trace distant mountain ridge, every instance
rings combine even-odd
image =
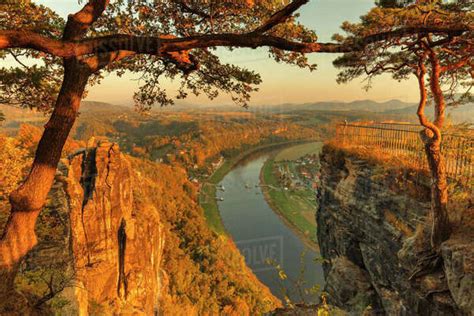
[[[80,112],[86,112],[107,111],[128,111],[133,110],[133,107],[121,105],[118,105],[104,102],[94,101],[82,101],[81,103]]]
[[[474,123],[474,104],[470,103],[459,106],[455,107],[447,107],[446,112],[447,117],[455,123]],[[404,115],[412,115],[416,114],[417,109],[417,105],[412,105],[405,108],[394,109],[383,112],[387,114]],[[433,117],[434,112],[432,107],[428,107],[426,110],[427,117]]]
[[[337,101],[325,101],[306,103],[287,103],[268,105],[250,105],[248,109],[246,109],[234,104],[224,104],[220,105],[208,104],[199,104],[189,103],[181,101],[171,106],[162,107],[156,106],[153,110],[166,111],[184,111],[189,110],[232,111],[269,112],[283,112],[305,110],[336,111],[361,111],[381,113],[389,110],[406,108],[415,105],[415,102],[406,102],[396,99],[380,102],[368,99],[364,100],[357,100],[349,102]],[[101,102],[84,101],[93,104],[101,104]],[[129,107],[124,107],[129,109]]]
[[[411,117],[416,115],[417,104],[394,99],[382,102],[367,99],[349,102],[335,101],[329,101],[299,104],[292,103],[288,103],[276,105],[250,106],[249,109],[244,109],[235,105],[227,105],[217,106],[213,105],[181,104],[161,108],[158,106],[153,109],[157,111],[181,111],[192,110],[215,111],[248,111],[256,113],[268,112],[269,113],[279,113],[303,111],[344,112],[376,113],[380,114],[395,115]],[[134,110],[132,106],[117,105],[104,102],[92,101],[82,101],[80,112],[84,113],[99,112],[129,112]],[[466,104],[453,108],[448,106],[447,113],[454,123],[474,122],[474,108],[473,104]],[[4,113],[7,120],[27,120],[28,118],[35,117],[45,119],[45,116],[41,113],[15,108],[0,104],[0,111]],[[427,115],[431,117],[433,113],[432,107],[428,107],[426,111]]]
[[[360,100],[349,102],[332,101],[300,104],[285,104],[250,108],[250,111],[261,112],[265,111],[272,112],[282,112],[311,111],[334,112],[356,112],[365,113],[369,112],[374,113],[392,115],[396,115],[405,119],[416,118],[416,114],[418,105],[415,103],[406,102],[396,99],[383,102],[379,102],[367,99],[368,100]],[[448,107],[446,111],[448,117],[455,123],[474,123],[474,104],[470,103],[455,107]],[[432,107],[427,107],[426,112],[429,118],[433,116],[433,111]]]
[[[410,103],[395,99],[383,102],[379,102],[367,99],[368,100],[358,100],[350,102],[332,101],[317,102],[313,103],[295,104],[285,104],[270,106],[264,106],[264,108],[268,110],[277,109],[281,111],[315,110],[324,111],[362,111],[380,113],[390,110],[407,108],[414,105],[414,103]],[[258,111],[261,107],[255,107],[254,109]]]

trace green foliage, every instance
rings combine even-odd
[[[109,125],[107,121],[103,120],[93,119],[92,118],[87,120],[87,122],[81,122],[76,129],[75,134],[75,139],[87,141],[92,137],[103,136],[108,136],[115,135],[116,131],[113,126]]]
[[[104,306],[93,300],[90,300],[88,303],[88,314],[92,316],[104,316],[106,315],[105,308]]]
[[[60,59],[31,50],[10,49],[0,55],[0,59],[8,58],[16,62],[16,66],[0,68],[0,103],[30,108],[36,108],[42,111],[49,111],[56,100],[62,78],[62,65]],[[19,1],[9,1],[8,4],[3,4],[0,13],[0,29],[5,30],[17,29],[30,30],[54,38],[60,38],[64,22],[56,13],[46,7],[29,2]]]
[[[296,304],[289,297],[297,297],[300,303],[307,304],[306,299],[312,296],[318,297],[321,293],[320,285],[316,284],[308,284],[305,278],[306,270],[313,268],[310,266],[308,267],[305,262],[307,251],[305,250],[300,253],[299,262],[299,272],[297,276],[293,278],[289,277],[282,266],[277,262],[272,259],[267,259],[266,263],[275,269],[276,275],[282,295],[284,298],[285,305],[290,308],[295,308]],[[286,286],[285,283],[286,282],[292,285],[290,287]]]
[[[71,303],[68,300],[63,294],[64,290],[75,286],[75,272],[73,268],[73,258],[69,255],[68,240],[66,237],[71,229],[68,225],[67,203],[64,191],[60,190],[53,190],[50,194],[46,205],[40,215],[40,219],[36,227],[36,232],[39,242],[37,247],[24,258],[18,272],[15,281],[16,290],[28,296],[30,304],[38,311],[46,309],[51,312],[58,312]]]
[[[129,112],[119,114],[108,112],[105,119],[97,119],[93,113],[82,115],[79,120],[79,126],[76,131],[76,137],[86,140],[90,136],[104,135],[114,141],[118,142],[123,150],[133,155],[153,160],[161,159],[165,162],[182,165],[195,177],[209,174],[211,163],[216,161],[220,155],[227,157],[232,157],[250,148],[263,143],[282,142],[289,140],[314,138],[318,135],[311,127],[304,127],[283,121],[275,116],[258,117],[246,112],[199,112],[195,113],[175,112],[166,112],[145,117]]]
[[[472,29],[474,18],[473,3],[468,1],[419,1],[415,4],[400,3],[400,5],[394,5],[395,1],[385,1],[362,17],[359,23],[353,23],[345,22],[342,26],[345,36],[337,34],[333,38],[341,43],[356,43],[362,41],[368,36],[384,32],[395,31],[405,28],[443,28],[449,31],[441,33],[434,33],[420,32],[419,34],[401,33],[366,46],[361,51],[346,53],[334,61],[334,65],[342,70],[338,76],[338,83],[344,83],[359,77],[366,77],[366,89],[371,87],[372,79],[380,75],[388,73],[396,80],[404,80],[418,72],[418,61],[423,54],[433,51],[439,60],[443,70],[440,82],[444,89],[445,97],[453,105],[472,101],[469,91],[473,85],[472,74],[472,45],[473,33],[468,31],[460,33],[454,31],[461,29]]]
[[[57,312],[71,303],[60,295],[60,293],[67,287],[72,287],[72,277],[60,269],[63,267],[53,266],[46,266],[37,268],[23,272],[16,277],[16,287],[25,293],[27,293],[31,296],[36,297],[33,301],[37,308],[46,304],[53,310],[57,310]]]
[[[317,154],[321,151],[322,143],[318,143],[310,142],[312,143],[307,143],[287,148],[278,153],[275,157],[275,161],[279,162],[285,160],[293,161],[303,157],[307,155],[312,155]]]
[[[86,36],[90,37],[117,34],[127,34],[141,36],[152,36],[165,35],[171,37],[179,37],[223,33],[239,33],[250,32],[267,20],[273,13],[289,3],[289,0],[239,1],[134,1],[118,0],[110,3],[105,12],[93,26]],[[199,95],[203,93],[213,100],[221,93],[229,94],[237,104],[246,106],[252,92],[256,91],[261,79],[259,75],[251,70],[223,62],[219,58],[214,48],[193,50],[188,60],[192,63],[199,63],[198,69],[190,73],[181,69],[177,64],[165,56],[134,55],[112,64],[90,78],[90,84],[97,84],[106,73],[114,72],[120,76],[126,73],[135,73],[140,77],[142,84],[134,96],[137,109],[147,111],[155,104],[164,105],[174,104],[174,99],[184,99],[190,94]],[[46,111],[51,109],[58,92],[62,76],[61,60],[28,50],[9,50],[0,55],[0,59],[10,57],[18,63],[19,67],[1,68],[0,73],[0,102],[41,109]],[[18,29],[33,30],[38,33],[57,39],[61,38],[65,23],[55,12],[45,7],[29,2],[11,1],[3,5],[5,9],[0,14],[0,24],[2,29]],[[268,35],[278,36],[291,40],[307,42],[317,40],[314,32],[306,28],[292,18],[268,31]],[[315,69],[303,54],[286,52],[276,49],[269,49],[269,55],[279,62],[284,62],[304,68]],[[178,82],[178,92],[172,95],[159,85],[164,78]],[[34,59],[37,64],[24,63],[30,59]]]

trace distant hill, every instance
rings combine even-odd
[[[406,108],[413,105],[413,103],[409,103],[398,100],[391,100],[384,102],[378,102],[371,100],[356,100],[358,101],[346,102],[340,102],[336,101],[322,102],[299,104],[284,104],[272,106],[265,106],[263,109],[274,111],[276,110],[284,112],[304,110],[333,111],[362,111],[380,113],[387,111],[387,110],[400,109]],[[255,107],[250,110],[260,111],[262,107]]]
[[[7,120],[21,119],[24,120],[33,118],[38,117],[45,118],[50,116],[39,112],[38,111],[0,104],[0,110],[5,116]],[[82,101],[81,104],[80,112],[85,113],[85,112],[108,111],[129,111],[134,109],[130,107],[102,102],[92,101]]]
[[[117,105],[103,102],[93,101],[82,101],[81,104],[80,112],[84,113],[89,112],[106,111],[110,111],[114,112],[119,111],[130,111],[134,109],[131,107],[121,105]]]
[[[36,111],[25,109],[20,108],[3,104],[0,104],[0,110],[4,115],[6,120],[19,119],[23,119],[35,117],[40,117],[44,116],[43,114]]]
[[[157,107],[154,110],[159,112],[200,110],[201,111],[248,111],[255,113],[266,113],[270,114],[304,112],[324,112],[336,114],[339,116],[351,115],[365,117],[371,113],[377,114],[377,118],[386,115],[389,119],[409,121],[416,120],[416,104],[394,99],[384,102],[378,102],[371,100],[360,100],[349,102],[330,101],[300,104],[292,104],[290,103],[277,105],[259,106],[252,106],[247,110],[234,105],[210,106],[183,103],[173,106],[163,108]],[[34,122],[41,123],[47,120],[48,115],[25,109],[20,109],[0,104],[0,110],[5,116],[6,122],[3,123],[3,128],[10,127],[16,127],[23,122]],[[129,113],[135,111],[131,106],[116,105],[104,102],[92,101],[82,101],[80,112],[84,114],[88,114],[110,112],[108,113],[116,112]],[[448,108],[447,112],[449,116],[454,123],[474,123],[474,104],[468,104],[454,108]],[[432,117],[433,113],[432,108],[427,108],[428,117]]]
[[[0,111],[4,116],[5,120],[0,124],[0,131],[12,135],[16,133],[21,124],[26,123],[38,126],[44,125],[47,121],[49,117],[49,114],[40,112],[33,110],[21,108],[0,104]],[[83,101],[81,104],[80,113],[86,115],[89,117],[93,117],[97,113],[96,117],[100,117],[102,118],[107,117],[107,113],[126,113],[134,110],[130,107],[110,104],[105,102]]]
[[[335,101],[300,104],[284,104],[268,106],[256,106],[249,109],[250,111],[255,112],[287,113],[308,111],[315,112],[323,112],[336,113],[343,116],[346,112],[352,116],[359,114],[365,116],[370,113],[376,113],[380,118],[387,114],[387,118],[396,120],[411,121],[416,120],[416,116],[417,104],[394,99],[384,102],[378,102],[371,100],[360,100],[349,102],[339,102]],[[474,104],[468,104],[457,107],[448,107],[447,114],[452,121],[457,124],[462,123],[474,123]],[[426,111],[428,117],[433,117],[433,111],[430,106]]]
[[[175,105],[161,108],[157,106],[154,110],[161,111],[179,111],[194,110],[217,111],[239,111],[262,112],[278,113],[283,112],[304,111],[308,110],[329,111],[362,111],[376,113],[383,113],[384,111],[396,109],[404,109],[415,104],[393,99],[385,102],[378,102],[371,100],[360,100],[349,102],[333,101],[329,101],[310,103],[297,104],[293,103],[286,103],[274,105],[251,105],[247,110],[234,104],[230,105],[216,105],[194,104],[188,103],[181,101]]]
[[[446,111],[447,117],[457,124],[464,123],[474,123],[474,104],[470,103],[471,104],[466,104],[456,107],[448,107]],[[417,109],[417,105],[412,105],[407,107],[403,108],[388,110],[384,112],[385,114],[396,115],[415,115]],[[425,110],[428,117],[432,118],[434,114],[433,107],[429,107]]]
[[[0,121],[0,132],[9,134],[10,135],[14,135],[22,123],[27,123],[35,125],[43,125],[47,121],[47,117],[45,114],[35,111],[27,109],[23,109],[11,106],[0,104],[0,113],[2,113],[4,117],[4,121]]]

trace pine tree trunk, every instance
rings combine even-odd
[[[442,139],[440,135],[438,140],[428,143],[425,149],[432,178],[432,231],[431,242],[432,246],[435,250],[439,250],[439,246],[450,237],[451,228],[447,206],[448,204],[448,195],[447,178],[444,158],[441,152],[441,143]],[[441,86],[441,65],[435,50],[431,48],[429,55],[431,66],[430,86],[434,101],[435,118],[434,123],[438,129],[440,134],[444,124],[446,103]]]
[[[0,295],[0,302],[5,303],[13,293],[13,281],[18,263],[37,243],[35,228],[36,220],[45,202],[54,180],[56,169],[60,159],[63,147],[78,114],[80,104],[90,73],[87,68],[75,59],[65,61],[65,67],[63,83],[50,119],[46,125],[37,149],[31,170],[24,183],[11,193],[10,197],[11,211],[6,225],[0,240]]]
[[[445,167],[445,161],[440,149],[440,145],[438,142],[428,141],[425,144],[425,150],[431,175],[431,213],[432,221],[431,244],[434,250],[438,250],[440,245],[450,237],[451,229],[447,205],[448,203],[448,196],[447,177]]]
[[[419,84],[420,94],[420,101],[417,113],[421,124],[426,128],[422,135],[424,145],[431,177],[431,218],[432,222],[431,241],[431,245],[434,251],[439,251],[440,244],[450,238],[451,228],[447,206],[448,204],[448,197],[447,176],[445,166],[445,161],[441,151],[442,133],[441,131],[444,123],[446,104],[440,83],[441,67],[435,51],[429,48],[419,60],[417,76]],[[426,55],[429,55],[429,60],[431,65],[430,86],[434,101],[435,119],[433,123],[429,121],[425,115],[424,110],[426,106],[428,97],[425,85],[425,77],[427,70],[424,63]]]

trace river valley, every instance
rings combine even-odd
[[[318,301],[318,289],[323,287],[324,280],[319,253],[309,249],[293,230],[289,228],[267,203],[258,184],[260,171],[266,160],[273,154],[269,152],[263,152],[251,156],[243,160],[230,171],[218,185],[225,189],[218,190],[217,194],[219,210],[225,227],[234,240],[248,265],[262,282],[270,288],[274,295],[284,300],[286,295],[293,302],[314,303]],[[269,264],[269,259],[273,264]],[[279,268],[274,267],[279,264]],[[309,291],[310,287],[314,291]]]

